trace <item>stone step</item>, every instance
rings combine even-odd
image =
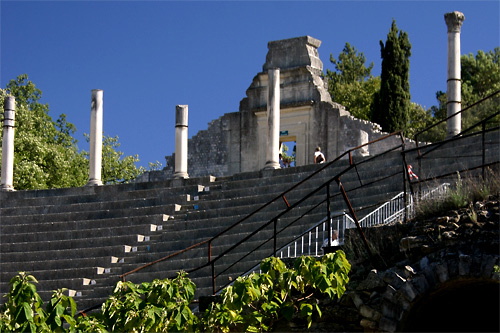
[[[175,210],[175,204],[163,205],[127,208],[108,210],[96,210],[68,212],[45,214],[19,215],[7,217],[2,215],[2,225],[12,225],[39,222],[57,222],[89,220],[108,219],[112,218],[137,216],[161,214],[171,215]]]
[[[75,268],[98,267],[108,267],[117,266],[113,263],[112,256],[107,256],[103,257],[96,257],[80,258],[52,259],[42,260],[24,261],[22,264],[25,271],[32,272],[42,270],[56,270],[60,268]],[[14,272],[14,275],[18,273],[18,270],[11,268],[17,263],[12,263],[3,261],[0,265],[2,274],[4,272]],[[114,261],[120,260],[118,259]]]
[[[70,211],[79,205],[83,207],[91,205],[102,206],[123,204],[138,202],[140,206],[142,201],[148,200],[157,204],[161,204],[167,202],[174,202],[186,200],[186,198],[203,195],[205,192],[198,192],[205,186],[197,185],[185,189],[181,188],[167,189],[162,188],[158,189],[139,190],[121,193],[121,195],[96,195],[92,194],[67,196],[26,198],[14,200],[9,200],[9,204],[4,203],[0,211],[5,215],[12,215],[13,210],[15,212],[22,208],[25,212],[31,210],[41,210],[45,213],[55,208],[67,211]]]
[[[216,178],[211,176],[202,177],[186,179],[173,179],[156,182],[146,182],[96,186],[88,186],[72,188],[51,189],[43,190],[13,191],[6,194],[0,193],[0,207],[10,207],[16,200],[42,198],[75,197],[89,195],[105,198],[109,198],[120,197],[120,195],[129,192],[133,193],[136,191],[156,189],[168,189],[168,191],[179,191],[178,194],[184,194],[192,190],[185,191],[191,188],[196,189],[198,185],[209,186]],[[8,197],[9,200],[2,200]]]
[[[2,262],[8,262],[21,265],[25,262],[37,260],[41,261],[49,259],[52,260],[68,259],[83,258],[92,258],[99,257],[110,258],[111,256],[122,257],[125,253],[133,251],[133,249],[127,247],[132,245],[122,245],[102,245],[98,247],[94,247],[90,246],[83,249],[72,248],[48,250],[41,250],[33,252],[28,255],[25,250],[23,250],[16,252],[2,252]],[[19,270],[23,272],[22,265]]]
[[[109,246],[131,244],[135,245],[137,242],[137,235],[122,235],[110,237],[96,237],[79,239],[66,239],[40,242],[1,243],[0,248],[3,255],[12,252],[20,252],[24,251],[26,253],[52,251],[68,249],[69,250],[74,250],[76,254],[79,251],[87,251],[87,249],[105,245]]]
[[[274,186],[281,186],[281,191],[275,191],[277,192],[281,192],[289,188],[293,184],[303,180],[311,173],[297,173],[280,175],[280,172],[294,168],[289,168],[285,169],[280,169],[273,171],[277,174],[270,177],[255,178],[250,181],[246,179],[229,181],[225,182],[222,188],[227,195],[231,195],[231,190],[234,190],[248,188],[259,186],[273,187]],[[385,171],[388,167],[392,169],[397,168],[401,168],[401,156],[394,153],[390,160],[398,159],[398,163],[391,162],[386,165],[387,161],[385,161],[381,168],[373,168],[370,162],[361,163],[357,168],[359,172],[363,177],[372,178],[380,174],[381,170]],[[312,188],[319,185],[337,175],[347,168],[343,165],[341,168],[337,167],[331,167],[327,168],[308,180],[302,185],[303,187]],[[354,169],[353,169],[341,178],[349,177],[346,181],[358,179]],[[316,169],[320,169],[320,167],[315,165]]]
[[[121,210],[131,208],[138,208],[163,205],[163,201],[157,198],[142,198],[138,199],[126,200],[106,201],[60,205],[51,203],[47,203],[42,206],[33,206],[20,209],[16,207],[2,209],[2,217],[25,215],[42,214],[49,215],[47,214],[68,213],[87,211],[104,211]],[[175,200],[171,200],[175,203],[186,203],[186,196],[178,196]]]
[[[60,222],[57,221],[24,223],[18,224],[0,225],[0,230],[3,236],[10,235],[14,235],[19,233],[38,232],[49,232],[65,230],[67,231],[91,230],[94,228],[109,228],[130,227],[134,226],[147,228],[149,226],[154,229],[153,231],[163,228],[163,224],[168,223],[168,220],[172,218],[172,216],[164,214],[156,214],[152,215],[144,215],[127,217],[107,218],[92,220],[64,221]]]
[[[33,226],[25,225],[25,228],[19,228],[15,234],[9,234],[9,243],[42,242],[62,240],[92,239],[98,237],[113,237],[138,234],[136,235],[150,236],[154,231],[151,224],[127,225],[123,225],[111,226],[107,224],[96,225],[96,227],[90,228],[85,228],[79,227],[73,230],[69,229],[55,227],[53,230],[41,231],[37,229]]]

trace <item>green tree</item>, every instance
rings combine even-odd
[[[405,130],[409,123],[409,115],[411,103],[409,80],[409,58],[411,54],[411,45],[407,33],[402,31],[400,33],[393,18],[392,26],[387,36],[386,45],[380,40],[382,62],[380,91],[375,94],[374,98],[372,120],[381,125],[384,131],[391,132],[399,130]]]
[[[134,164],[139,161],[138,155],[132,155],[123,157],[124,153],[118,150],[120,146],[118,140],[118,136],[112,137],[106,135],[103,137],[102,160],[102,175],[101,175],[103,184],[115,184],[128,182],[134,179],[146,170],[142,167],[138,167]],[[150,168],[156,168],[158,164],[150,164]],[[90,140],[89,136],[85,134],[86,141]]]
[[[330,61],[335,67],[335,71],[331,71],[327,69],[326,77],[328,82],[328,89],[333,101],[344,105],[349,112],[355,117],[361,119],[369,120],[371,115],[371,111],[370,107],[372,102],[374,93],[380,89],[380,78],[371,76],[371,71],[373,67],[373,61],[367,68],[365,64],[366,58],[362,52],[358,52],[354,46],[346,43],[343,50],[339,55],[337,60],[330,54]]]
[[[61,114],[55,122],[49,114],[49,105],[40,103],[42,92],[24,73],[8,83],[5,89],[0,89],[0,116],[3,116],[4,96],[11,95],[16,98],[16,123],[14,151],[14,188],[19,190],[76,187],[85,185],[88,180],[89,169],[88,152],[80,151],[77,145],[77,141],[73,136],[77,129],[72,123],[68,122],[65,114]],[[118,150],[120,145],[117,136],[113,137],[105,136],[103,140],[102,179],[104,184],[110,184],[130,181],[143,172],[144,168],[135,165],[139,160],[137,155],[123,157],[123,153]],[[156,163],[151,167],[159,167]],[[0,127],[0,135],[3,131]]]
[[[431,109],[426,110],[419,104],[412,102],[409,111],[409,121],[408,126],[406,132],[406,136],[412,138],[418,132],[426,128],[431,125],[435,122]]]
[[[63,326],[65,322],[72,326],[76,323],[74,316],[76,312],[76,304],[72,298],[64,295],[66,289],[55,290],[49,302],[44,308],[42,299],[36,291],[36,286],[33,284],[38,282],[35,277],[24,272],[20,272],[18,275],[11,279],[10,284],[11,285],[9,293],[5,296],[7,299],[0,312],[0,332],[23,332],[27,331],[36,332],[61,332],[65,331]]]
[[[14,143],[14,187],[19,190],[70,187],[85,185],[88,175],[88,163],[83,153],[78,151],[77,142],[72,136],[76,130],[74,125],[66,121],[66,114],[60,115],[57,121],[53,121],[49,113],[49,105],[39,103],[42,93],[29,79],[27,75],[23,74],[8,83],[5,90],[0,91],[1,108],[0,114],[3,115],[3,103],[5,95],[13,95],[16,99],[16,126]]]

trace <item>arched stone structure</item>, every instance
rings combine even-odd
[[[356,232],[350,232],[343,247],[352,266],[347,291],[340,300],[331,300],[327,297],[321,300],[323,315],[314,321],[310,331],[343,332],[347,331],[384,332],[460,331],[475,332],[500,330],[498,316],[500,303],[499,202],[497,198],[478,202],[473,207],[452,211],[441,217],[419,218],[408,222],[365,229],[365,234],[377,256],[376,260],[368,260]],[[280,328],[285,331],[306,329],[301,321],[283,324]]]
[[[362,301],[359,293],[350,294],[362,318],[360,325],[368,330],[386,331],[390,332],[404,331],[495,331],[498,327],[498,294],[500,285],[498,281],[498,273],[494,273],[494,266],[498,265],[499,255],[482,254],[472,255],[461,255],[456,252],[443,252],[436,258],[426,256],[421,259],[420,267],[415,269],[409,265],[399,269],[391,269],[380,274],[375,271],[371,272],[365,283],[371,286],[363,291],[384,290],[378,302],[373,302],[368,305]],[[488,316],[495,312],[497,316]],[[434,309],[438,313],[434,313],[430,309]],[[461,300],[460,305],[455,302]],[[481,303],[474,302],[481,300]]]

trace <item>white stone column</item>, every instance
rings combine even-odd
[[[267,129],[266,163],[264,169],[276,169],[280,168],[279,161],[279,141],[280,119],[280,69],[278,68],[268,69],[268,90],[267,113],[268,126]]]
[[[7,191],[14,191],[13,182],[13,173],[14,151],[15,118],[15,97],[11,96],[6,96],[4,100],[4,109],[3,132],[1,174],[1,181],[0,190]]]
[[[95,89],[91,93],[91,115],[90,138],[90,153],[89,176],[89,180],[87,185],[91,186],[98,185],[102,185],[101,171],[102,165],[102,146],[103,124],[103,90]]]
[[[177,105],[176,108],[175,140],[175,167],[174,178],[189,178],[187,171],[188,169],[188,105]]]
[[[444,15],[448,30],[448,46],[447,50],[448,58],[447,85],[447,117],[452,116],[461,110],[461,66],[460,43],[460,33],[462,24],[464,20],[464,14],[457,11],[455,11]],[[447,120],[447,136],[450,137],[455,135],[461,132],[461,114],[459,114]]]

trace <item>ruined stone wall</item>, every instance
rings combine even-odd
[[[322,42],[309,36],[305,36],[284,40],[268,42],[269,49],[262,72],[256,74],[246,92],[246,97],[241,100],[239,112],[227,113],[208,124],[208,128],[199,132],[188,141],[188,173],[189,177],[208,176],[226,176],[240,172],[259,171],[266,165],[267,121],[266,116],[268,92],[268,69],[273,68],[280,68],[280,104],[281,122],[280,131],[287,132],[289,138],[296,138],[296,166],[312,164],[315,148],[320,146],[327,159],[331,160],[348,150],[385,135],[378,124],[353,118],[345,107],[332,101],[327,88],[327,82],[322,79],[323,64],[317,51]],[[138,179],[139,182],[172,178],[174,173],[174,154],[165,157],[167,164],[162,172],[147,173]],[[366,156],[380,153],[401,143],[399,136],[355,153],[361,156]],[[412,142],[406,141],[411,146]]]

